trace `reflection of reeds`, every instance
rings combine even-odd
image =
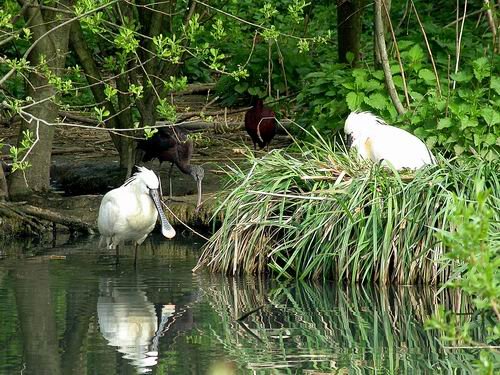
[[[382,370],[392,373],[444,373],[462,366],[462,360],[468,355],[462,351],[446,352],[438,342],[438,333],[424,329],[424,323],[441,304],[451,307],[461,306],[462,311],[467,304],[458,291],[442,293],[437,296],[434,289],[421,289],[412,287],[381,289],[374,288],[342,289],[326,285],[310,285],[301,283],[290,286],[277,286],[271,290],[269,284],[249,281],[232,279],[229,283],[218,283],[219,287],[202,287],[210,304],[221,318],[222,330],[213,330],[212,334],[219,339],[233,359],[253,370],[288,370],[294,374],[298,369],[305,370],[328,371],[344,369],[364,373]],[[264,306],[245,318],[242,327],[236,319],[251,310]],[[478,328],[475,333],[479,336],[484,333]],[[470,315],[462,315],[463,319],[470,320]]]
[[[361,166],[344,153],[335,150],[318,136],[318,142],[297,155],[284,150],[276,150],[262,158],[252,158],[250,170],[234,168],[227,172],[233,183],[218,212],[223,218],[221,226],[208,243],[197,267],[206,267],[214,271],[229,273],[256,273],[271,269],[281,278],[316,279],[334,279],[338,281],[409,284],[424,283],[437,284],[446,280],[453,268],[441,259],[444,249],[434,236],[434,228],[448,229],[450,225],[448,218],[454,193],[467,199],[475,197],[476,182],[483,179],[485,187],[492,190],[490,204],[495,213],[495,222],[500,222],[500,181],[498,177],[499,163],[473,159],[461,162],[440,161],[439,165],[412,173],[400,173],[385,168]]]

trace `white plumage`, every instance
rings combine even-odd
[[[160,318],[156,315],[155,306],[147,298],[145,291],[146,287],[139,282],[135,285],[129,283],[127,279],[109,278],[101,278],[99,285],[99,296],[97,304],[97,312],[100,331],[110,346],[114,347],[135,366],[139,374],[147,373],[152,371],[152,367],[158,363],[158,355],[159,339],[171,317],[175,312],[175,305],[163,305]]]
[[[408,132],[402,129],[388,125],[380,118],[369,112],[352,112],[345,121],[344,131],[348,138],[351,147],[356,149],[358,153],[362,158],[371,160],[374,162],[382,162],[391,164],[396,170],[400,170],[404,168],[417,169],[431,164],[435,164],[435,158],[425,144],[420,139]]]
[[[117,250],[118,257],[118,246],[124,242],[132,240],[135,244],[135,263],[137,255],[137,248],[154,228],[159,213],[162,229],[162,234],[168,238],[173,238],[176,234],[174,229],[167,220],[161,207],[159,191],[159,180],[154,172],[144,167],[138,167],[139,171],[130,178],[120,187],[112,190],[105,194],[101,202],[98,218],[98,229],[108,248]]]

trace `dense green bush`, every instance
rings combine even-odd
[[[498,373],[500,366],[500,356],[496,350],[500,341],[500,231],[499,224],[492,209],[487,202],[492,192],[484,189],[484,181],[476,181],[477,198],[471,201],[462,196],[454,196],[453,207],[450,215],[451,229],[438,231],[438,236],[450,251],[443,256],[443,262],[455,262],[461,266],[457,271],[454,277],[445,285],[449,288],[457,288],[472,297],[473,312],[471,320],[465,322],[455,314],[442,308],[437,311],[434,317],[426,323],[429,328],[437,329],[445,346],[459,343],[462,347],[467,346],[471,349],[479,349],[479,354],[475,363],[481,373],[488,374]],[[478,342],[471,332],[480,327],[484,333],[483,340]]]

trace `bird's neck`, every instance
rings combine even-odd
[[[182,172],[186,174],[191,174],[192,170],[192,168],[190,164],[186,163],[176,163],[177,166],[181,171]]]
[[[264,104],[262,99],[258,98],[259,99],[256,99],[254,104],[254,108],[258,110],[262,110],[264,106],[263,104]]]

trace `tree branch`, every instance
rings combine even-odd
[[[439,77],[435,63],[429,43],[427,37],[426,33],[415,6],[413,0],[410,0],[411,2],[412,7],[416,16],[417,22],[418,22],[423,35],[424,39],[428,52],[431,62],[436,79],[438,94],[440,97],[441,95],[441,87]]]
[[[375,0],[375,32],[383,69],[386,83],[391,99],[395,107],[399,114],[404,114],[406,111],[401,102],[397,93],[392,76],[387,54],[386,45],[384,34],[384,29],[382,17],[382,0]]]

